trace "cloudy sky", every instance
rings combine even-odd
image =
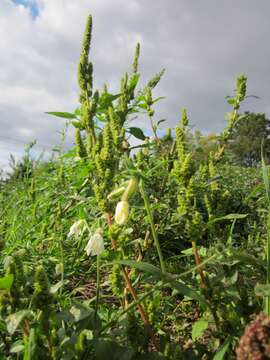
[[[117,91],[119,78],[123,72],[129,70],[135,44],[139,41],[141,45],[140,69],[143,83],[162,68],[166,67],[166,73],[155,94],[167,96],[157,108],[157,120],[164,117],[168,120],[165,126],[174,126],[179,118],[180,108],[187,107],[192,124],[204,132],[216,132],[221,130],[225,124],[224,113],[229,110],[224,97],[233,93],[235,75],[245,73],[248,77],[248,93],[258,95],[260,99],[248,98],[242,110],[264,112],[270,117],[270,20],[270,0],[203,0],[21,0],[0,0],[0,168],[6,167],[10,152],[18,156],[23,152],[24,144],[34,139],[38,141],[37,151],[47,150],[60,141],[60,133],[65,124],[64,120],[47,116],[45,111],[73,111],[77,104],[78,92],[76,80],[76,70],[80,49],[81,39],[87,14],[92,13],[94,22],[93,37],[91,54],[94,65],[95,86],[99,87],[106,80],[111,91]],[[139,123],[146,128],[143,120],[138,119]],[[72,143],[70,134],[66,143]]]

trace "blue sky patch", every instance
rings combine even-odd
[[[36,4],[35,0],[12,0],[12,2],[16,4],[20,4],[24,6],[29,9],[29,10],[31,14],[31,16],[34,20],[39,14],[39,9],[37,3]]]

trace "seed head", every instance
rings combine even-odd
[[[246,327],[244,334],[241,338],[238,347],[236,351],[237,356],[237,360],[262,360],[270,358],[270,317],[266,316],[265,314],[261,313]]]

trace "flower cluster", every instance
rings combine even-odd
[[[241,338],[238,347],[236,351],[238,360],[261,360],[270,358],[270,317],[266,316],[265,314],[261,313],[246,327],[244,334]]]

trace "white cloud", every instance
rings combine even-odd
[[[49,117],[43,112],[53,110],[73,110],[77,103],[76,66],[80,50],[81,39],[87,14],[92,12],[94,23],[93,39],[91,53],[94,64],[94,75],[97,87],[105,81],[116,90],[122,73],[129,69],[135,44],[139,40],[142,45],[141,66],[142,78],[146,79],[163,67],[168,68],[157,93],[168,96],[158,107],[160,118],[167,117],[170,125],[174,125],[178,120],[181,107],[188,107],[192,122],[205,131],[218,131],[223,127],[224,113],[227,109],[224,97],[232,92],[235,74],[246,72],[249,77],[249,91],[262,97],[261,101],[249,100],[246,109],[269,113],[270,74],[268,62],[270,50],[267,46],[270,33],[270,24],[268,18],[270,4],[268,0],[257,2],[246,0],[219,2],[208,0],[201,2],[192,2],[188,0],[155,1],[129,0],[36,0],[40,14],[34,21],[29,10],[22,5],[16,5],[10,0],[0,0],[0,114],[1,136],[16,138],[26,142],[36,138],[41,144],[55,145],[59,138],[59,132],[65,122]],[[1,152],[0,163],[6,163],[7,152],[20,152],[23,147],[19,142],[16,148],[11,143],[0,138]]]

